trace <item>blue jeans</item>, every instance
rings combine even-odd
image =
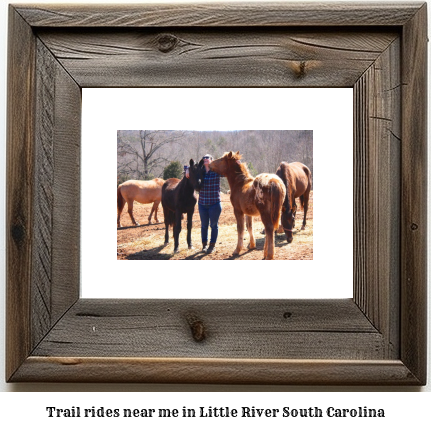
[[[205,205],[199,204],[199,211],[201,222],[201,231],[202,243],[208,243],[208,231],[209,225],[211,228],[211,238],[210,243],[216,243],[218,235],[218,221],[222,210],[221,201],[212,205]]]

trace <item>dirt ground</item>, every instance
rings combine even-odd
[[[153,224],[147,223],[152,204],[144,204],[134,203],[134,217],[141,226],[133,226],[127,211],[127,203],[120,218],[122,227],[117,229],[117,260],[259,260],[263,259],[264,238],[262,221],[257,216],[253,220],[253,230],[256,241],[256,249],[248,250],[249,235],[245,229],[244,249],[239,256],[231,256],[236,247],[237,237],[236,221],[230,201],[229,195],[223,194],[222,199],[222,213],[219,220],[219,234],[215,252],[209,255],[202,252],[199,211],[196,205],[193,221],[192,236],[193,250],[188,250],[186,239],[186,222],[184,218],[180,235],[178,253],[173,252],[174,245],[172,228],[170,228],[170,242],[165,246],[164,241],[165,228],[163,220],[163,210],[160,203],[158,213],[159,224],[152,220]],[[297,199],[298,208],[293,242],[288,245],[284,233],[275,235],[275,260],[313,260],[313,192],[311,192],[308,212],[307,213],[307,228],[301,231],[303,213]]]

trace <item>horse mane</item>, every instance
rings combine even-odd
[[[238,153],[240,152],[235,153],[231,152],[227,152],[222,156],[230,160],[230,159],[235,161],[234,165],[233,163],[234,168],[234,172],[239,179],[245,181],[250,180],[254,180],[254,178],[250,173],[246,163],[243,163],[239,164],[235,162],[238,160],[242,160],[242,155]]]
[[[289,208],[289,209],[292,208],[292,202],[294,202],[294,198],[292,195],[292,181],[293,183],[292,174],[288,163],[284,161],[280,163],[280,167],[279,168],[281,172],[281,175],[279,175],[285,184],[286,188],[285,206]]]
[[[187,177],[186,176],[184,172],[182,178],[178,178],[179,180],[178,184],[176,188],[181,191],[181,190],[185,190],[185,189],[189,188],[189,184],[191,187],[191,184]]]

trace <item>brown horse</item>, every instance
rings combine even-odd
[[[120,217],[126,201],[128,205],[128,210],[131,220],[134,225],[139,226],[139,223],[135,219],[133,215],[133,205],[134,201],[144,204],[153,203],[153,205],[148,220],[151,225],[151,218],[154,211],[154,215],[155,221],[158,222],[157,213],[159,205],[161,201],[162,187],[165,181],[159,178],[147,181],[129,180],[119,185],[117,191],[117,207],[118,213],[117,222],[117,226],[121,228]]]
[[[230,199],[234,209],[234,213],[237,221],[238,241],[234,254],[239,254],[243,247],[244,231],[244,214],[246,217],[246,223],[250,238],[250,249],[255,248],[255,241],[252,226],[252,216],[260,216],[265,227],[266,233],[264,249],[264,259],[270,260],[274,258],[274,231],[278,228],[280,221],[282,205],[285,198],[286,190],[284,185],[280,178],[274,174],[264,173],[252,178],[245,164],[237,163],[241,156],[238,151],[237,153],[230,152],[223,155],[222,157],[211,162],[210,169],[227,178],[230,188]]]
[[[286,196],[283,205],[283,210],[281,218],[281,224],[280,229],[285,231],[287,242],[290,243],[293,241],[293,229],[295,225],[295,221],[297,205],[295,199],[299,198],[301,203],[301,207],[304,211],[303,223],[301,229],[304,230],[306,225],[306,218],[309,200],[309,196],[312,184],[311,172],[309,168],[300,162],[287,163],[282,161],[276,173],[282,180],[286,188]]]

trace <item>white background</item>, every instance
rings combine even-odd
[[[383,420],[362,420],[344,419],[328,422],[315,419],[308,421],[293,422],[262,420],[239,422],[215,421],[188,423],[169,420],[168,426],[188,430],[197,428],[216,429],[230,425],[234,430],[245,425],[249,429],[268,427],[272,429],[288,429],[293,425],[316,429],[316,425],[335,429],[368,430],[422,428],[426,428],[429,423],[429,405],[431,405],[431,385],[422,388],[386,387],[312,387],[260,386],[229,386],[183,385],[179,386],[144,384],[6,384],[0,375],[0,426],[5,429],[11,428],[22,429],[33,427],[46,430],[63,430],[90,429],[102,425],[108,429],[126,425],[128,430],[157,429],[163,426],[163,422],[145,422],[134,420],[133,425],[129,422],[91,421],[47,419],[45,409],[48,404],[66,408],[75,405],[115,407],[125,404],[138,408],[149,406],[162,407],[172,405],[211,405],[215,406],[240,404],[271,407],[277,405],[322,406],[332,404],[352,408],[365,405],[369,407],[380,406],[387,409],[389,416]],[[0,8],[0,164],[1,184],[5,184],[6,57],[7,13],[7,2],[1,2]],[[5,261],[5,236],[3,227],[0,232],[0,272],[4,275]],[[4,317],[0,322],[0,369],[4,370]],[[4,316],[5,311],[4,296],[4,276],[0,280],[0,315]],[[0,189],[0,204],[2,208],[0,215],[0,225],[4,226],[4,208],[5,188],[3,185]],[[28,3],[21,0],[15,0],[14,3]],[[169,391],[183,391],[180,395]],[[255,391],[249,394],[241,391]],[[126,392],[118,395],[116,391]],[[32,395],[33,391],[42,392]],[[96,3],[90,0],[85,3]],[[428,310],[431,305],[428,299]],[[218,391],[226,391],[219,395]],[[308,392],[302,394],[295,391]],[[65,3],[58,0],[55,3]],[[386,391],[381,393],[375,391]]]
[[[248,89],[186,89],[152,88],[148,89],[83,89],[82,195],[82,260],[82,297],[91,298],[327,298],[352,298],[353,286],[353,89],[282,89],[278,88]],[[313,223],[313,260],[303,261],[130,261],[116,260],[116,231],[117,130],[139,130],[313,130]],[[204,286],[200,283],[186,283],[192,273],[194,279],[205,280]],[[186,153],[180,163],[185,164],[191,158]],[[97,194],[89,184],[95,183],[99,185]],[[225,151],[238,151],[227,144]],[[159,115],[166,111],[171,115]]]

